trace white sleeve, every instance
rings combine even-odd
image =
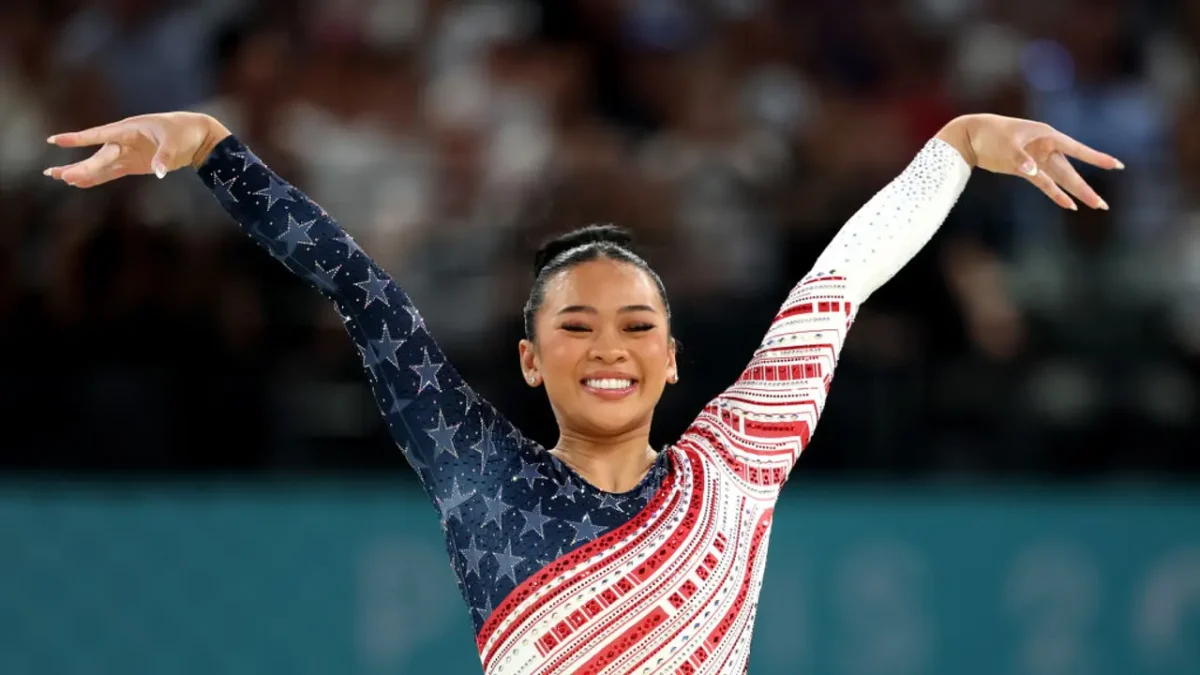
[[[844,225],[818,259],[806,279],[824,276],[836,276],[845,278],[847,300],[860,304],[898,272],[924,247],[941,226],[964,189],[971,174],[971,168],[953,146],[937,138],[929,141],[903,172],[870,200]]]
[[[967,184],[971,168],[950,144],[934,139],[925,146],[905,171],[864,205],[835,236],[810,273],[795,286],[774,319],[758,349],[738,380],[710,403],[680,439],[680,444],[706,456],[715,466],[734,475],[749,493],[772,499],[811,438],[824,407],[840,352],[861,303],[912,259],[937,231]]]

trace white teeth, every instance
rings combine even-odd
[[[618,390],[627,389],[633,386],[633,381],[628,379],[612,379],[607,378],[603,379],[589,379],[584,381],[585,385],[591,388],[600,389]]]

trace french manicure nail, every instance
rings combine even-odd
[[[155,174],[158,179],[163,179],[166,173],[164,166],[156,164],[153,168]]]
[[[1119,160],[1115,160],[1115,168],[1119,170],[1123,170],[1125,169],[1125,165]]]
[[[56,136],[52,135],[45,140],[49,144],[54,144]]]
[[[1108,205],[1103,198],[1099,198],[1099,208],[1103,210],[1109,210],[1109,206]]]
[[[1038,168],[1035,162],[1029,161],[1021,165],[1020,170],[1025,174],[1029,176],[1036,176],[1038,172]]]
[[[1078,206],[1072,201],[1070,202],[1069,203],[1069,208],[1073,211],[1078,211]]]

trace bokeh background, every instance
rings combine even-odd
[[[409,292],[459,371],[533,439],[553,444],[556,432],[542,393],[522,386],[516,356],[533,252],[544,238],[585,223],[616,222],[633,230],[671,293],[685,384],[665,395],[652,441],[666,444],[742,369],[782,299],[843,222],[955,114],[984,111],[1036,118],[1124,160],[1125,173],[1088,175],[1112,211],[1064,213],[1022,181],[977,174],[938,237],[863,309],[843,355],[827,411],[781,502],[750,672],[823,675],[1200,673],[1200,1],[1190,0],[121,0],[9,0],[0,8],[0,674],[91,673],[477,673],[467,613],[456,596],[433,512],[385,430],[335,312],[239,233],[190,171],[77,192],[43,178],[40,169],[78,156],[46,145],[45,136],[146,112],[187,109],[215,114],[282,175],[317,199]]]

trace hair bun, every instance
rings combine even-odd
[[[561,254],[573,249],[592,244],[609,244],[632,252],[633,237],[627,230],[612,224],[590,225],[573,230],[548,241],[542,245],[535,255],[534,262],[534,273],[535,279],[547,265]]]

